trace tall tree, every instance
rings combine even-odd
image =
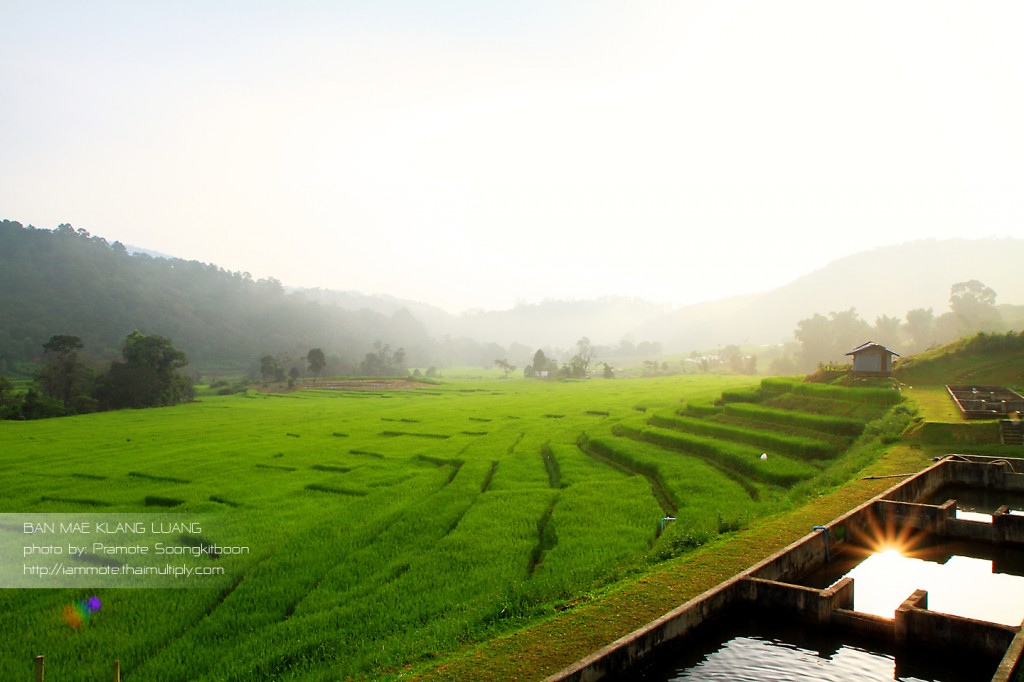
[[[995,291],[978,280],[971,280],[952,284],[950,295],[950,307],[958,322],[960,335],[968,335],[978,331],[1001,331],[1000,317],[995,307],[996,295]]]
[[[567,373],[571,376],[581,378],[588,375],[591,362],[594,356],[594,347],[588,337],[582,337],[577,343],[577,353],[570,360],[567,369]]]
[[[538,374],[542,371],[546,370],[548,366],[548,359],[542,348],[538,350],[534,353],[532,365],[534,372]]]
[[[281,362],[277,357],[268,354],[260,357],[260,370],[264,383],[275,381],[279,382],[284,380],[285,376],[284,370]]]
[[[360,372],[365,375],[374,376],[402,375],[406,374],[405,359],[406,353],[404,348],[399,348],[392,353],[390,344],[378,340],[373,343],[374,352],[367,353],[360,365]]]
[[[800,365],[803,370],[810,371],[818,364],[829,360],[832,354],[833,342],[828,318],[816,312],[812,317],[797,322],[797,328],[794,334],[800,345]]]
[[[0,419],[8,419],[12,417],[16,407],[13,392],[13,385],[7,377],[0,375]]]
[[[88,369],[78,356],[78,352],[85,346],[79,337],[71,335],[53,335],[43,346],[46,363],[39,371],[36,378],[41,392],[44,396],[60,402],[66,411],[86,411],[74,409],[77,403],[83,403],[80,397],[88,393],[91,377]]]
[[[721,353],[724,358],[729,364],[732,371],[737,374],[744,373],[744,358],[738,345],[728,345],[723,348]]]
[[[902,325],[901,320],[897,317],[891,317],[886,315],[882,315],[877,317],[874,325],[875,341],[887,346],[896,346],[900,340]]]
[[[313,348],[308,351],[307,356],[309,371],[318,377],[326,365],[326,359],[323,350],[319,348]]]
[[[918,308],[908,311],[905,316],[906,322],[905,328],[910,338],[911,352],[920,352],[927,349],[935,340],[935,317],[931,308]]]
[[[191,385],[187,378],[177,372],[189,363],[184,353],[174,347],[169,339],[158,335],[147,335],[134,331],[126,337],[122,347],[123,362],[114,362],[102,380],[97,395],[104,409],[134,408],[172,405],[191,398],[192,392]]]
[[[494,364],[501,368],[504,372],[504,377],[507,378],[511,373],[515,371],[516,366],[509,363],[508,359],[495,359]]]
[[[856,310],[852,308],[841,312],[830,312],[828,318],[818,314],[799,322],[795,335],[801,346],[801,366],[804,371],[811,371],[819,364],[831,362],[844,362],[846,352],[869,339],[871,327],[857,315]]]

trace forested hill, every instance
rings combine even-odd
[[[403,309],[388,315],[367,310],[351,311],[307,300],[301,293],[286,293],[278,280],[253,280],[248,273],[230,272],[214,265],[128,253],[124,246],[63,224],[51,231],[5,220],[0,223],[0,373],[19,373],[42,355],[42,344],[55,334],[80,336],[85,345],[84,353],[101,361],[118,356],[123,339],[133,330],[168,337],[197,367],[237,370],[254,366],[262,355],[286,353],[293,358],[303,358],[310,348],[321,347],[339,369],[353,371],[378,339],[394,348],[404,347],[408,363],[427,362],[427,356],[444,352],[432,346],[422,325]]]
[[[489,366],[500,357],[519,367],[529,364],[539,346],[555,358],[583,337],[594,342],[602,359],[694,350],[726,344],[776,343],[791,339],[800,321],[816,315],[853,309],[869,323],[883,313],[900,319],[913,308],[933,308],[940,317],[954,283],[977,279],[1000,294],[999,303],[1019,303],[1024,240],[944,240],[887,247],[841,259],[787,285],[768,292],[690,306],[666,314],[659,306],[635,299],[609,298],[593,301],[548,301],[534,305],[524,304],[507,311],[468,312],[456,317],[426,304],[348,292],[311,290],[289,292],[275,279],[255,280],[247,273],[231,272],[210,264],[148,255],[64,224],[51,231],[5,220],[0,221],[0,374],[28,375],[41,359],[44,344],[54,335],[74,335],[84,342],[83,356],[101,363],[119,357],[122,341],[133,331],[166,337],[199,369],[259,373],[263,356],[275,356],[283,366],[305,368],[305,356],[312,347],[325,351],[328,374],[359,374],[377,342],[401,353],[407,367]],[[1020,312],[1004,318],[1004,329],[1019,329]]]

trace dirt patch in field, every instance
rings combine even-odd
[[[306,381],[296,384],[296,389],[314,390],[365,391],[392,391],[409,390],[433,387],[433,384],[407,379],[393,378],[395,379],[363,379],[341,380],[326,380]]]

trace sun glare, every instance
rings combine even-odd
[[[880,559],[883,559],[887,561],[892,561],[904,558],[904,554],[900,548],[894,545],[887,545],[879,548],[877,553]]]

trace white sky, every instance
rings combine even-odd
[[[107,238],[296,285],[392,294],[458,310],[511,307],[517,300],[625,295],[674,304],[770,289],[845,255],[877,246],[931,238],[1024,235],[1024,2],[656,1],[487,2],[483,0],[332,1],[0,2],[0,217],[51,229],[63,221]]]

